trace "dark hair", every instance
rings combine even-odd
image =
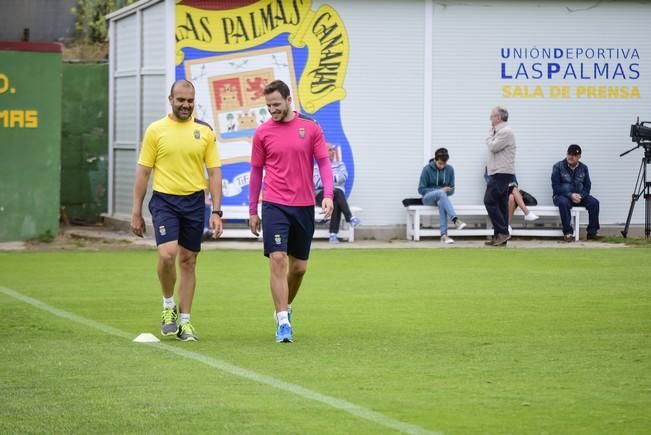
[[[446,162],[449,158],[449,154],[447,149],[445,148],[440,148],[435,151],[434,159],[437,160],[442,160]]]
[[[177,85],[183,85],[189,87],[190,87],[194,90],[195,90],[194,86],[191,82],[186,79],[179,79],[181,80],[176,80],[172,85],[170,89],[170,96],[174,96],[174,90]]]
[[[568,147],[567,154],[577,155],[580,155],[582,152],[581,147],[577,144],[572,144]]]
[[[264,89],[264,95],[268,95],[276,91],[278,91],[282,97],[286,99],[286,98],[290,96],[290,90],[288,86],[283,81],[279,80],[275,80],[266,85]]]

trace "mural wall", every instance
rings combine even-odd
[[[355,178],[355,167],[352,148],[343,130],[339,103],[346,95],[344,84],[349,54],[349,41],[344,24],[335,9],[328,5],[313,7],[311,1],[289,0],[245,1],[206,1],[184,0],[176,3],[176,35],[175,78],[191,80],[196,88],[195,112],[197,117],[209,123],[214,128],[223,165],[223,205],[246,205],[248,201],[251,141],[255,129],[269,118],[263,93],[264,85],[278,78],[289,84],[295,109],[317,120],[323,129],[327,142],[337,147],[339,157],[346,163],[349,173],[346,191],[351,192]]]

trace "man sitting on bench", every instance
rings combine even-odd
[[[599,201],[590,195],[591,183],[588,167],[580,162],[582,150],[578,144],[573,144],[568,147],[566,158],[558,162],[553,166],[551,178],[553,193],[553,204],[558,206],[563,229],[565,242],[572,242],[574,230],[571,223],[570,209],[574,206],[582,206],[587,209],[589,216],[589,222],[587,228],[587,240],[599,240],[597,233],[599,229]]]
[[[459,219],[449,198],[454,192],[455,182],[454,169],[451,165],[447,165],[449,154],[447,148],[440,148],[436,150],[435,155],[423,169],[420,178],[418,191],[422,196],[422,201],[424,205],[429,205],[438,206],[439,211],[441,242],[447,244],[455,243],[453,239],[447,235],[449,217],[458,229],[462,229],[467,225]]]

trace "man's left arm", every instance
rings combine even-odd
[[[327,156],[317,159],[317,164],[319,168],[319,171],[323,185],[323,200],[321,205],[323,213],[325,219],[329,219],[333,211],[333,200],[334,178],[329,158]]]
[[[212,201],[212,211],[221,211],[222,191],[222,178],[221,167],[214,167],[212,168],[207,168],[208,180],[208,186]],[[212,213],[210,219],[210,227],[213,231],[213,238],[219,238],[223,232],[222,218],[217,213]]]
[[[314,126],[315,127],[312,145],[313,156],[316,160],[323,185],[323,200],[321,205],[323,214],[325,219],[329,219],[334,209],[333,201],[334,191],[334,178],[331,163],[328,154],[328,150],[322,129],[316,122]]]
[[[489,135],[486,140],[487,147],[490,152],[494,153],[498,152],[502,150],[513,143],[514,143],[514,136],[512,132],[509,128],[505,127],[496,131],[494,135]]]
[[[583,190],[581,193],[582,198],[584,198],[590,195],[591,187],[591,181],[588,168],[587,166],[584,166],[585,170],[585,176],[583,186]]]
[[[451,165],[450,168],[450,177],[449,190],[446,192],[448,196],[453,195],[455,191],[455,173],[454,169]]]

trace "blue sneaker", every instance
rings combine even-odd
[[[357,227],[361,223],[360,219],[354,216],[351,219],[350,223],[352,227]]]
[[[284,343],[289,343],[293,342],[292,331],[292,327],[288,324],[282,324],[277,327],[276,336],[276,342],[279,343],[283,342]]]
[[[329,239],[329,243],[334,244],[340,243],[339,242],[336,234],[330,234]]]
[[[292,322],[292,310],[290,306],[288,309],[288,320],[291,325]],[[273,316],[276,326],[278,326],[278,321],[277,316],[275,310],[273,313]]]

